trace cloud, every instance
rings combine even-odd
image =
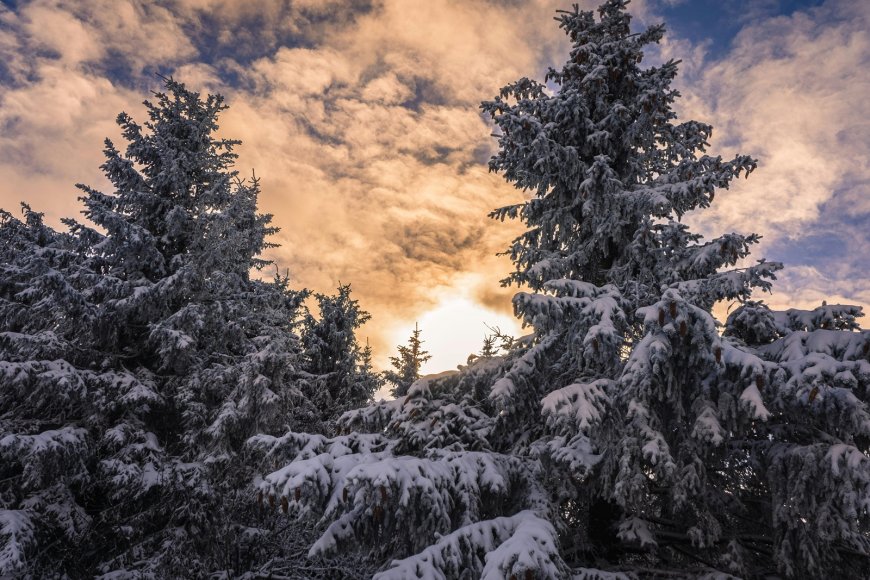
[[[485,216],[493,208],[519,201],[522,195],[485,167],[495,144],[477,106],[522,75],[542,79],[547,66],[561,64],[568,45],[551,18],[566,3],[555,0],[503,2],[476,0],[279,1],[177,0],[160,3],[100,0],[72,2],[36,0],[0,15],[0,207],[13,208],[24,198],[54,219],[79,212],[74,182],[106,186],[99,169],[103,136],[118,137],[114,116],[123,109],[143,121],[141,100],[159,84],[153,72],[171,73],[199,90],[225,93],[231,107],[221,120],[222,135],[243,140],[237,168],[246,175],[254,168],[262,184],[261,209],[274,215],[281,247],[269,254],[302,285],[324,293],[347,281],[374,318],[364,331],[382,356],[394,348],[390,332],[414,321],[455,293],[497,312],[509,312],[512,290],[497,285],[512,267],[505,257],[495,257],[520,230],[518,224],[494,222]],[[715,209],[693,218],[705,232],[760,230],[769,250],[793,257],[803,234],[816,235],[817,257],[801,263],[781,286],[786,295],[804,301],[827,289],[864,301],[859,287],[866,264],[840,256],[826,264],[825,253],[836,247],[833,237],[866,249],[868,146],[867,9],[861,3],[830,1],[813,11],[748,22],[726,59],[708,62],[707,45],[669,36],[652,58],[683,58],[681,115],[711,122],[716,128],[714,152],[744,151],[760,157],[760,171],[717,198]],[[632,2],[639,23],[656,21],[657,2]]]
[[[834,278],[821,269],[809,266],[792,266],[785,269],[781,274],[777,282],[778,289],[766,302],[776,309],[796,308],[811,309],[820,305],[823,300],[831,304],[855,304],[864,306],[865,320],[870,311],[867,307],[870,302],[870,291],[866,279]]]
[[[40,0],[21,4],[17,11],[5,10],[0,14],[0,60],[6,64],[0,87],[0,147],[4,152],[0,164],[0,206],[14,208],[20,199],[25,199],[55,222],[61,217],[75,214],[79,211],[74,184],[79,181],[101,186],[106,184],[98,168],[102,161],[102,141],[106,136],[118,141],[119,133],[113,119],[123,109],[141,118],[141,101],[147,94],[145,87],[157,87],[157,79],[152,75],[140,76],[146,68],[175,64],[194,57],[196,53],[170,12],[159,6],[129,1],[68,2]],[[117,75],[137,81],[127,86],[118,82]]]
[[[860,8],[860,3],[832,3],[813,11],[767,20],[742,30],[729,57],[714,64],[705,71],[692,103],[700,115],[711,119],[717,130],[715,144],[729,150],[744,150],[759,158],[759,172],[734,195],[726,196],[714,216],[720,224],[731,226],[744,223],[754,216],[763,216],[764,221],[791,233],[797,233],[802,224],[817,217],[820,205],[839,187],[865,174],[870,166],[870,143],[867,138],[870,104],[864,96],[870,91],[870,79],[865,71],[870,62],[870,39],[866,37],[867,10]]]
[[[236,105],[225,118],[224,130],[246,141],[240,164],[256,166],[264,181],[263,207],[279,216],[281,248],[273,254],[278,262],[288,265],[301,283],[325,291],[341,281],[353,283],[365,307],[372,310],[377,326],[390,327],[418,317],[435,305],[445,288],[473,292],[501,311],[510,311],[509,292],[498,292],[497,282],[511,268],[508,260],[493,258],[519,230],[490,220],[485,215],[495,207],[519,200],[521,195],[484,167],[493,145],[490,128],[478,111],[479,100],[493,96],[503,84],[533,71],[544,72],[543,59],[558,48],[561,34],[548,22],[552,9],[533,13],[528,5],[505,8],[485,2],[436,2],[414,5],[396,1],[382,3],[344,27],[328,33],[313,47],[284,47],[251,63],[240,84],[250,91],[230,91]],[[481,278],[497,286],[494,292],[481,291]],[[392,349],[380,336],[372,337],[376,347]]]
[[[116,88],[106,79],[63,68],[49,63],[44,63],[36,67],[40,82],[0,93],[0,148],[3,152],[0,168],[0,180],[3,184],[0,206],[15,207],[20,199],[30,200],[35,208],[46,211],[55,219],[77,211],[76,194],[73,184],[79,181],[103,182],[98,167],[102,161],[101,144],[105,136],[118,134],[112,117],[107,117],[104,107],[111,107],[116,111],[129,107],[129,93]]]
[[[865,34],[870,20],[870,8],[865,3],[833,1],[812,9],[749,23],[735,39],[731,52],[719,61],[695,63],[682,87],[685,97],[680,115],[705,121],[715,126],[712,151],[729,155],[740,151],[759,158],[759,170],[717,197],[713,208],[690,218],[707,233],[757,231],[764,235],[763,245],[754,253],[794,265],[775,287],[778,302],[793,299],[804,304],[810,296],[821,297],[821,289],[866,306],[867,295],[857,288],[868,287],[870,215],[867,188],[870,179],[870,90],[870,38]]]
[[[492,208],[519,200],[521,195],[484,167],[493,144],[490,127],[478,112],[479,101],[493,96],[502,85],[526,74],[541,76],[564,40],[550,21],[556,2],[504,6],[499,3],[436,1],[414,5],[396,0],[380,2],[268,2],[242,3],[205,0],[166,3],[159,7],[130,1],[110,7],[102,0],[72,3],[36,1],[3,18],[12,20],[13,38],[0,37],[5,56],[28,55],[16,69],[19,83],[3,87],[1,123],[10,130],[0,140],[12,154],[0,166],[3,206],[11,207],[23,196],[54,219],[77,212],[73,182],[105,185],[98,171],[102,136],[118,137],[112,119],[122,109],[141,119],[143,89],[156,87],[150,71],[172,72],[190,85],[225,93],[232,107],[222,119],[222,133],[244,141],[238,166],[245,174],[253,167],[262,179],[262,209],[274,214],[282,247],[271,254],[282,268],[289,267],[298,284],[329,292],[339,281],[352,282],[359,298],[384,328],[418,317],[452,288],[484,296],[487,304],[509,310],[508,294],[482,290],[483,280],[494,284],[511,268],[508,260],[493,258],[518,231],[485,217]],[[392,349],[371,323],[374,346]]]

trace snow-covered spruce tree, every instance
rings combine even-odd
[[[250,278],[250,269],[267,265],[257,257],[267,244],[270,217],[256,213],[258,181],[241,181],[232,167],[236,142],[215,138],[218,114],[226,107],[218,95],[203,99],[170,78],[154,104],[146,102],[149,119],[143,128],[124,113],[117,117],[128,145],[123,155],[107,140],[103,169],[116,190],[109,195],[81,185],[89,225],[68,220],[69,233],[54,232],[26,206],[23,222],[4,212],[0,218],[2,245],[0,285],[0,470],[0,573],[67,574],[75,578],[124,569],[132,576],[192,577],[218,569],[244,569],[253,562],[266,531],[236,525],[251,508],[247,501],[250,476],[239,452],[241,443],[256,433],[275,432],[288,423],[314,428],[320,424],[320,415],[297,385],[300,348],[294,328],[305,293],[291,291],[283,278],[270,283]]]
[[[92,310],[81,290],[91,285],[96,277],[84,266],[73,237],[55,232],[43,223],[42,216],[23,204],[23,220],[19,221],[11,213],[0,211],[0,370],[0,575],[5,577],[27,572],[39,577],[57,569],[48,563],[68,556],[94,521],[81,497],[92,478],[89,469],[95,453],[87,428],[78,420],[90,414],[89,393],[95,386],[96,373],[87,368],[92,357],[87,340],[83,340],[80,324]]]
[[[677,63],[641,68],[645,48],[663,37],[661,25],[632,34],[625,1],[608,0],[596,14],[575,8],[558,17],[573,46],[567,63],[546,77],[557,89],[523,78],[483,105],[502,135],[490,167],[532,196],[527,202],[495,211],[495,219],[521,219],[528,229],[508,250],[517,268],[504,283],[528,288],[514,298],[517,314],[535,330],[503,356],[482,360],[458,372],[415,382],[404,397],[348,413],[339,422],[344,434],[330,439],[291,432],[280,438],[260,437],[249,442],[268,462],[287,464],[259,481],[260,494],[289,515],[327,526],[311,554],[333,554],[349,543],[364,544],[384,567],[378,578],[434,577],[537,578],[606,576],[600,569],[642,576],[760,575],[860,577],[867,564],[870,485],[868,393],[870,336],[856,328],[860,309],[844,306],[774,314],[750,298],[753,289],[767,290],[779,265],[763,261],[738,269],[759,236],[728,234],[705,242],[680,221],[687,212],[707,208],[718,191],[756,167],[748,156],[725,160],[705,153],[712,127],[693,121],[678,123],[671,106],[680,95],[671,87]],[[721,336],[711,307],[723,299],[742,302]]]
[[[391,391],[394,397],[402,397],[406,395],[410,386],[420,377],[420,369],[432,356],[422,348],[423,341],[420,337],[422,331],[415,322],[415,328],[410,337],[407,345],[397,345],[399,353],[397,357],[390,357],[390,361],[393,368],[384,373],[385,379],[394,385]]]
[[[743,439],[738,473],[727,473],[731,489],[741,490],[736,498],[743,501],[741,515],[752,514],[753,518],[745,523],[747,532],[758,534],[787,577],[864,577],[870,563],[870,419],[867,402],[870,395],[870,332],[860,330],[856,320],[864,314],[859,306],[824,304],[810,311],[794,309],[776,312],[759,302],[747,301],[728,317],[724,335],[730,343],[759,357],[763,365],[758,382],[766,409],[766,421],[756,426],[754,436]],[[740,570],[751,571],[745,549],[734,558]]]
[[[371,350],[368,345],[361,347],[354,332],[370,319],[370,314],[360,308],[358,302],[350,297],[351,287],[347,284],[338,286],[336,294],[332,296],[320,294],[315,295],[319,308],[319,319],[309,314],[305,317],[302,338],[304,353],[304,363],[303,368],[312,384],[311,393],[312,400],[326,419],[331,415],[334,419],[344,411],[361,406],[371,401],[373,395],[382,384],[381,376],[373,370],[371,363]]]
[[[662,38],[660,25],[632,35],[625,1],[611,0],[601,6],[598,16],[575,9],[559,17],[573,44],[568,62],[546,78],[559,87],[553,96],[540,84],[524,79],[504,88],[498,98],[483,105],[501,131],[500,149],[490,166],[533,197],[530,201],[495,211],[494,218],[520,218],[529,228],[508,250],[517,268],[505,282],[526,285],[533,291],[515,296],[516,312],[535,329],[533,345],[494,386],[490,396],[501,410],[495,432],[514,452],[538,454],[553,484],[551,500],[558,505],[563,552],[575,562],[683,570],[721,570],[740,575],[763,574],[775,566],[786,576],[820,576],[824,571],[852,575],[868,563],[868,435],[866,350],[868,334],[855,332],[853,307],[826,310],[831,335],[800,352],[786,347],[791,331],[808,332],[805,314],[791,314],[800,323],[779,324],[780,334],[767,335],[768,321],[757,309],[737,315],[750,335],[779,340],[760,349],[720,335],[710,309],[720,300],[748,301],[753,288],[767,289],[778,265],[762,262],[747,268],[734,268],[758,237],[730,234],[705,242],[678,220],[688,211],[708,207],[716,191],[756,166],[744,155],[727,162],[704,151],[712,128],[694,121],[677,124],[671,105],[679,95],[670,85],[678,70],[675,62],[642,69],[643,47]],[[816,400],[825,384],[833,393],[829,401]],[[826,364],[814,363],[819,351],[831,358]]]
[[[257,481],[257,501],[303,524],[312,523],[323,531],[308,553],[312,558],[343,556],[354,544],[364,547],[365,558],[389,569],[377,573],[376,578],[444,577],[457,578],[480,574],[490,578],[524,577],[527,570],[537,570],[545,577],[563,577],[569,571],[560,558],[553,526],[539,514],[546,510],[545,491],[536,475],[537,462],[493,451],[488,440],[495,412],[488,398],[489,387],[502,371],[504,359],[496,357],[481,359],[461,372],[454,371],[416,381],[405,398],[381,402],[345,414],[338,422],[339,434],[332,437],[292,432],[281,437],[257,436],[248,441],[252,453],[260,457],[266,475]],[[407,558],[387,564],[394,558]]]

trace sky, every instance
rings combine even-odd
[[[569,47],[552,16],[571,2],[547,0],[249,0],[170,0],[159,2],[128,0],[4,0],[0,8],[0,207],[13,211],[25,200],[54,224],[81,211],[75,182],[110,190],[99,169],[105,136],[122,145],[115,117],[122,110],[143,121],[142,100],[160,86],[157,74],[172,75],[197,91],[222,93],[231,107],[222,117],[221,136],[242,139],[237,169],[261,178],[260,206],[281,229],[269,257],[301,287],[329,293],[340,283],[351,283],[357,300],[374,317],[359,333],[372,344],[381,367],[418,323],[432,359],[422,370],[432,372],[453,368],[481,346],[490,326],[515,335],[522,333],[511,315],[511,290],[498,285],[512,268],[508,259],[497,256],[520,231],[518,225],[487,219],[489,210],[523,200],[522,194],[486,169],[494,148],[493,128],[479,112],[479,103],[496,95],[499,88],[523,76],[542,79],[548,66],[561,66]],[[787,263],[767,302],[776,307],[812,307],[822,301],[870,305],[870,3],[847,0],[633,0],[634,26],[666,22],[669,33],[649,57],[682,59],[677,115],[714,125],[711,152],[727,157],[739,152],[758,158],[759,170],[717,195],[713,208],[686,218],[707,237],[733,231],[764,235],[753,256]]]

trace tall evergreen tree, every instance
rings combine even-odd
[[[115,190],[108,194],[81,185],[88,223],[66,220],[70,232],[60,234],[43,224],[41,216],[25,206],[23,222],[4,212],[0,217],[0,383],[0,542],[0,574],[89,576],[124,569],[129,576],[189,577],[231,567],[244,567],[257,559],[254,532],[238,525],[251,509],[235,499],[246,492],[251,477],[240,454],[241,444],[256,433],[273,432],[287,424],[309,425],[315,410],[299,380],[300,345],[294,330],[305,292],[291,291],[283,278],[272,283],[250,278],[250,270],[268,264],[257,256],[268,244],[270,216],[257,214],[258,182],[241,180],[232,168],[237,142],[216,137],[218,115],[226,108],[220,96],[201,97],[170,78],[154,103],[146,102],[148,121],[141,127],[123,112],[117,119],[128,146],[123,154],[107,139],[103,169]]]
[[[375,370],[373,362],[373,350],[367,338],[366,345],[362,349],[357,369],[358,380],[361,386],[362,392],[368,393],[368,399],[371,399],[380,388],[386,383],[382,373]]]
[[[826,569],[854,575],[867,552],[867,513],[853,503],[867,493],[868,465],[865,445],[867,379],[851,351],[834,349],[834,344],[865,344],[868,336],[849,325],[824,348],[844,372],[840,395],[850,428],[819,420],[817,434],[808,440],[799,415],[807,411],[786,377],[804,371],[784,363],[779,346],[762,351],[719,336],[711,308],[718,300],[748,301],[753,288],[767,289],[779,265],[763,262],[735,270],[759,236],[730,234],[705,242],[678,220],[687,212],[709,206],[716,191],[755,167],[755,160],[741,155],[728,162],[705,153],[712,127],[693,121],[676,124],[671,105],[680,94],[669,86],[678,71],[675,61],[642,70],[643,46],[662,38],[662,26],[631,34],[624,1],[610,0],[601,6],[597,23],[591,12],[563,12],[559,22],[574,44],[567,64],[546,77],[560,88],[553,98],[539,84],[524,79],[506,87],[498,98],[483,105],[501,131],[500,149],[490,165],[518,187],[536,194],[529,202],[496,210],[494,218],[521,218],[529,229],[509,249],[517,269],[505,282],[527,284],[535,293],[516,295],[516,312],[535,328],[534,366],[517,365],[495,384],[491,395],[502,409],[497,429],[518,449],[526,447],[520,433],[530,438],[561,477],[583,479],[583,486],[567,486],[554,497],[573,506],[561,517],[564,530],[576,525],[582,533],[562,535],[566,549],[589,558],[606,551],[616,561],[626,561],[632,549],[644,550],[647,566],[725,570],[742,576],[769,572],[771,549],[782,574],[818,576]],[[845,486],[826,484],[824,507],[779,508],[796,497],[790,480],[810,475],[819,482],[838,478]],[[800,519],[818,512],[839,514],[827,521],[837,532],[814,533]],[[608,522],[623,546],[613,547],[613,536],[596,536]],[[828,468],[806,469],[820,455],[829,459]],[[855,459],[848,469],[838,464],[840,452]],[[852,306],[830,310],[858,314]]]
[[[432,356],[422,348],[423,341],[420,337],[422,331],[415,322],[415,328],[410,337],[407,345],[397,345],[399,354],[395,357],[390,357],[390,361],[394,370],[385,371],[385,379],[394,385],[391,391],[394,397],[402,397],[406,395],[410,387],[420,376],[420,369]]]
[[[305,358],[304,368],[313,384],[312,397],[325,418],[329,416],[337,417],[341,412],[358,407],[370,401],[374,393],[383,382],[371,365],[371,350],[367,343],[364,349],[357,340],[355,331],[370,319],[370,314],[359,307],[358,301],[350,298],[351,285],[339,285],[335,296],[316,294],[320,317],[316,318],[309,313],[305,318],[302,340]]]
[[[602,568],[653,576],[709,574],[860,577],[870,555],[870,418],[866,401],[870,387],[870,333],[858,329],[859,308],[841,305],[778,314],[751,300],[753,289],[767,290],[780,265],[763,261],[738,268],[759,236],[730,233],[706,242],[680,221],[687,212],[708,208],[716,192],[755,169],[755,160],[741,154],[728,161],[705,152],[712,128],[696,121],[678,123],[671,107],[680,94],[671,87],[678,63],[641,68],[645,48],[663,38],[662,25],[632,34],[626,0],[606,0],[596,14],[576,8],[559,13],[558,22],[573,43],[567,63],[544,79],[557,88],[522,78],[482,105],[500,131],[499,148],[489,167],[532,196],[528,201],[494,211],[493,218],[522,220],[528,229],[507,250],[517,268],[504,282],[527,288],[514,297],[515,312],[535,331],[503,357],[479,361],[460,372],[414,383],[403,398],[350,412],[338,422],[358,432],[327,439],[295,433],[250,442],[253,447],[288,464],[264,477],[260,492],[288,499],[288,513],[332,522],[310,552],[331,554],[347,543],[374,543],[372,556],[385,564],[378,578],[457,577],[467,573],[488,578],[603,578]],[[742,302],[721,335],[711,307],[722,299]]]

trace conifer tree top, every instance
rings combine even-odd
[[[653,291],[684,278],[669,268],[662,270],[642,263],[642,255],[665,248],[673,236],[663,230],[667,222],[679,220],[686,212],[710,205],[718,188],[725,188],[735,176],[754,170],[756,161],[745,155],[727,161],[705,154],[712,127],[696,121],[677,122],[671,106],[680,94],[670,86],[677,73],[677,62],[669,61],[660,66],[641,68],[645,47],[662,39],[663,25],[632,34],[625,1],[609,0],[598,9],[599,15],[577,8],[559,13],[558,22],[572,42],[569,58],[561,69],[550,69],[545,80],[557,86],[554,94],[544,84],[524,78],[505,86],[494,99],[481,104],[500,130],[499,150],[490,162],[490,169],[534,196],[530,201],[500,208],[490,215],[497,219],[521,219],[529,228],[507,249],[517,268],[503,283],[525,285],[541,291],[548,281],[569,278],[598,284],[640,281]]]
[[[101,168],[116,190],[108,195],[80,183],[77,187],[84,192],[85,216],[108,233],[106,244],[99,246],[114,274],[131,279],[141,275],[152,281],[176,272],[185,264],[196,267],[231,269],[244,278],[252,267],[260,268],[269,263],[258,257],[263,249],[272,246],[265,238],[278,230],[268,225],[272,216],[255,213],[259,184],[255,178],[247,183],[239,178],[233,166],[237,156],[233,149],[241,141],[217,137],[218,117],[227,107],[221,95],[209,95],[205,98],[171,78],[164,78],[164,91],[154,93],[155,102],[144,101],[149,119],[141,126],[123,111],[116,117],[127,145],[123,155],[108,138],[104,150],[106,159]],[[81,233],[88,229],[68,220]],[[198,255],[200,260],[191,260],[191,255]]]

